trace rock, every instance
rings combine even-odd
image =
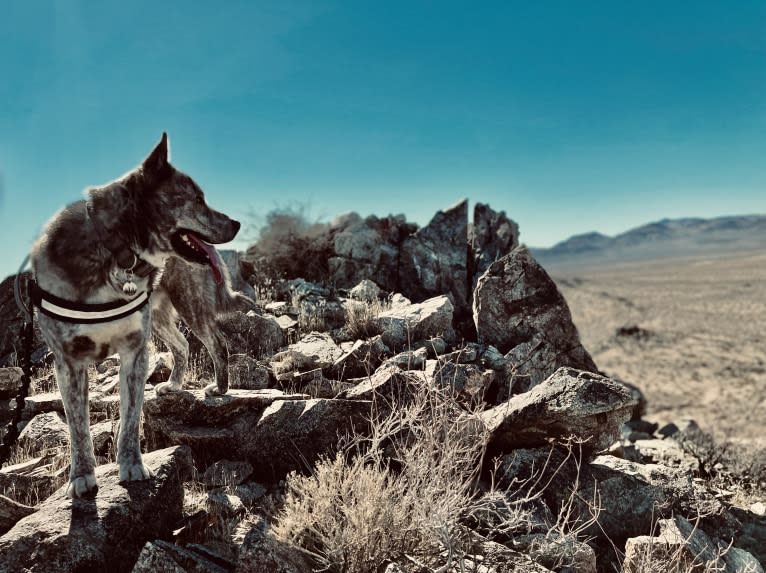
[[[568,570],[580,573],[597,573],[596,555],[594,550],[587,544],[578,540],[575,535],[560,535],[551,530],[546,533],[520,535],[514,536],[512,546],[516,551],[532,557],[534,561],[554,571]]]
[[[112,446],[114,434],[113,429],[113,424],[111,420],[107,420],[93,425],[90,427],[90,431],[93,443],[95,454],[99,456],[107,456]]]
[[[382,397],[385,403],[400,404],[410,401],[416,389],[423,382],[423,378],[418,379],[417,374],[402,370],[395,365],[387,364],[382,366],[370,376],[359,381],[356,385],[340,394],[341,398],[352,400],[373,400],[377,397]]]
[[[468,245],[467,199],[462,201],[442,211],[437,212],[428,225],[422,228],[402,242],[399,273],[401,292],[412,300],[421,301],[440,295],[448,295],[455,309],[456,320],[460,322],[470,317],[470,310],[468,286]]]
[[[252,465],[244,461],[233,461],[225,460],[218,460],[206,469],[202,479],[203,483],[209,487],[235,486],[242,483],[253,473],[253,469]]]
[[[345,322],[345,311],[340,301],[331,295],[328,289],[319,285],[300,279],[295,279],[288,282],[292,300],[292,304],[298,311],[298,321],[304,330],[328,331],[343,326]]]
[[[148,376],[147,381],[152,384],[163,382],[168,380],[172,369],[173,359],[170,352],[158,352],[150,354],[148,369]]]
[[[0,536],[8,531],[21,519],[35,512],[36,508],[19,503],[4,496],[0,495]]]
[[[372,216],[363,219],[355,213],[337,218],[330,227],[334,237],[334,255],[329,259],[328,264],[332,283],[342,288],[350,288],[367,278],[386,290],[391,291],[398,289],[400,269],[399,271],[400,248],[402,241],[416,231],[417,226],[411,223],[407,223],[403,215],[391,216],[383,218]]]
[[[571,436],[584,441],[583,448],[587,453],[606,449],[618,438],[621,425],[629,418],[634,403],[631,393],[621,384],[602,376],[569,368],[560,368],[544,382],[527,393],[515,396],[506,403],[487,410],[480,415],[491,434],[488,450],[491,454],[507,453],[516,448],[538,447],[545,444],[550,439],[561,439]]]
[[[48,413],[38,414],[27,424],[21,432],[18,439],[18,446],[27,451],[33,456],[38,453],[49,448],[54,448],[69,445],[69,440],[68,427],[64,417],[60,412],[46,412]]]
[[[58,412],[64,415],[64,408],[61,396],[59,392],[50,392],[52,393],[35,394],[26,398],[23,412],[22,413],[22,420],[30,420],[39,414],[49,412]],[[96,393],[89,393],[89,400],[92,402]]]
[[[46,499],[64,481],[63,471],[69,469],[65,467],[57,471],[55,463],[56,456],[52,451],[42,456],[36,457],[17,464],[3,467],[0,471],[0,491],[7,492],[14,492],[22,494],[27,503],[35,504],[40,500]]]
[[[752,505],[750,511],[735,507],[730,507],[729,510],[733,516],[741,525],[741,530],[736,537],[736,546],[749,552],[755,556],[762,564],[766,562],[766,516],[763,512],[764,508],[764,502],[759,502]],[[710,527],[711,532],[716,530]]]
[[[382,312],[375,318],[375,322],[380,330],[384,343],[393,350],[409,349],[418,341],[424,341],[430,338],[442,336],[451,340],[455,337],[452,325],[454,307],[447,296],[438,296],[416,304],[406,304],[404,300],[395,299],[390,309]]]
[[[235,495],[231,495],[220,489],[208,492],[205,507],[210,516],[217,517],[230,518],[242,513],[246,510],[242,501]]]
[[[288,394],[273,390],[231,390],[224,396],[206,397],[203,390],[183,391],[157,397],[154,392],[147,392],[143,406],[144,428],[147,444],[150,449],[157,449],[180,443],[191,447],[195,461],[200,468],[225,457],[243,459],[238,453],[238,445],[241,439],[258,420],[267,407],[276,401],[299,399],[306,396],[299,394]]]
[[[320,368],[329,372],[334,364],[343,355],[343,351],[334,341],[329,334],[317,332],[311,332],[296,343],[290,345],[287,350],[274,355],[271,360],[271,364],[278,381],[283,374],[296,371],[303,372]]]
[[[8,367],[6,368],[0,368],[0,400],[8,400],[16,397],[21,387],[23,372],[21,368],[15,367]]]
[[[476,203],[474,210],[473,225],[469,232],[469,238],[471,250],[470,269],[472,284],[472,290],[476,288],[479,277],[487,270],[492,263],[509,253],[519,245],[519,232],[518,225],[506,216],[504,212],[498,213],[485,204]]]
[[[301,471],[310,469],[320,456],[334,453],[338,445],[339,438],[352,430],[363,433],[368,430],[372,404],[367,401],[357,401],[337,399],[313,399],[309,400],[283,400],[272,402],[255,424],[245,423],[242,419],[234,425],[235,434],[239,436],[236,449],[238,458],[245,459],[253,465],[254,471],[253,478],[263,483],[272,484],[282,479],[291,471]]]
[[[699,460],[685,451],[678,442],[672,439],[659,440],[657,439],[639,439],[634,442],[641,461],[645,463],[656,463],[665,465],[672,468],[679,468],[691,473],[696,473],[700,468],[700,464]]]
[[[16,351],[20,349],[20,344],[24,322],[23,314],[16,304],[13,289],[13,285],[16,275],[15,274],[5,278],[0,284],[0,366],[9,366],[21,363]],[[32,348],[32,363],[41,363],[47,352],[47,348],[40,336],[39,332],[35,330]],[[21,273],[20,285],[23,290],[31,276],[31,272],[27,271]]]
[[[639,419],[630,419],[621,427],[621,438],[628,441],[634,442],[637,440],[649,440],[653,439],[653,435],[658,429],[658,424]]]
[[[155,476],[149,480],[120,483],[117,464],[109,464],[95,468],[99,487],[96,495],[72,500],[65,497],[65,486],[39,506],[38,511],[24,518],[0,538],[0,552],[3,556],[0,572],[27,571],[44,572],[109,570],[117,573],[131,571],[146,542],[155,539],[169,539],[175,524],[181,516],[183,500],[183,480],[191,476],[192,466],[190,450],[182,446],[144,454],[143,461]]]
[[[628,573],[639,573],[649,570],[668,570],[672,567],[685,571],[718,571],[722,573],[739,573],[747,571],[754,573],[763,573],[763,569],[758,561],[748,552],[734,547],[729,548],[727,543],[710,537],[704,531],[681,516],[676,516],[671,519],[662,519],[658,521],[659,535],[655,537],[643,536],[628,539],[625,546],[624,571]]]
[[[266,488],[261,484],[256,482],[249,482],[247,483],[238,485],[235,489],[235,494],[243,503],[247,507],[251,507],[257,501],[263,497],[267,492]]]
[[[386,355],[390,354],[389,348],[383,341],[382,336],[378,335],[367,340],[358,340],[353,344],[352,348],[336,360],[333,365],[333,370],[339,378],[343,379],[351,377],[370,375],[380,365]]]
[[[235,354],[229,356],[229,374],[230,388],[234,389],[257,390],[268,388],[271,383],[269,369],[253,358],[245,354]]]
[[[480,401],[494,380],[495,374],[492,370],[483,370],[474,364],[461,364],[445,360],[427,360],[424,373],[427,381],[439,388],[449,388],[454,395],[468,401]]]
[[[255,357],[268,357],[285,343],[285,336],[279,323],[273,316],[267,315],[262,316],[251,310],[246,313],[238,312],[219,317],[217,321],[221,329],[225,333],[230,355],[243,354]]]
[[[548,377],[559,367],[566,366],[597,373],[596,366],[588,352],[582,346],[567,304],[553,281],[545,271],[524,248],[518,248],[492,264],[478,281],[473,302],[473,314],[479,343],[494,346],[510,361],[510,374],[517,378],[526,378],[525,387],[532,387]]]
[[[383,292],[377,284],[368,279],[364,279],[349,291],[350,298],[364,302],[371,303],[379,300]]]
[[[161,540],[156,540],[145,544],[131,573],[230,573],[234,568],[234,564],[223,557],[202,546],[194,544],[188,544],[184,547]]]
[[[424,347],[416,350],[404,351],[386,360],[384,365],[394,365],[403,370],[423,370],[427,357],[427,351]]]
[[[271,534],[269,524],[261,518],[251,529],[247,534],[240,548],[238,561],[235,573],[302,573],[313,570],[312,566],[300,550],[277,541]]]

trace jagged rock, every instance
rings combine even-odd
[[[147,392],[143,406],[144,420],[144,431],[149,449],[156,449],[179,443],[189,445],[192,449],[195,461],[201,467],[225,457],[247,459],[237,453],[242,437],[255,425],[267,407],[277,401],[299,399],[306,396],[299,394],[288,394],[273,390],[231,390],[224,396],[206,397],[203,390],[183,391],[157,397],[155,392]]]
[[[496,212],[486,204],[476,203],[474,210],[473,225],[469,232],[471,251],[471,265],[470,272],[472,280],[472,289],[475,289],[479,278],[489,267],[492,263],[509,253],[519,245],[519,232],[518,225],[506,216],[505,212]]]
[[[586,442],[582,445],[587,452],[599,451],[608,448],[619,436],[620,427],[629,417],[634,404],[632,394],[621,384],[602,376],[569,368],[560,368],[544,382],[525,394],[515,396],[505,403],[485,411],[480,416],[492,434],[488,448],[491,453],[506,453],[517,448],[537,447],[545,444],[549,439],[573,436]]]
[[[352,347],[334,362],[333,366],[333,370],[341,379],[351,377],[368,375],[373,372],[382,362],[386,355],[390,353],[389,349],[383,341],[382,336],[378,335],[367,340],[357,340]]]
[[[485,392],[494,381],[495,373],[490,370],[483,370],[474,364],[459,364],[446,359],[428,360],[426,364],[424,374],[428,382],[440,388],[450,388],[455,395],[467,400],[481,400]]]
[[[0,552],[3,556],[0,566],[0,573],[19,571],[47,572],[108,570],[116,573],[131,571],[138,556],[146,542],[155,539],[170,538],[174,525],[182,515],[183,493],[182,481],[191,475],[192,465],[190,450],[182,446],[144,454],[143,461],[155,476],[149,480],[120,483],[117,464],[109,464],[95,468],[99,487],[95,497],[86,497],[72,500],[65,496],[65,487],[39,505],[38,511],[24,518],[0,538]]]
[[[462,201],[442,211],[437,212],[428,225],[420,229],[402,243],[400,258],[400,277],[401,292],[410,299],[420,301],[440,295],[448,295],[453,303],[457,321],[470,316],[468,284],[468,236],[467,199]]]
[[[6,368],[0,368],[0,400],[6,400],[14,398],[19,392],[23,375],[22,369],[17,367],[8,367]]]
[[[394,350],[401,349],[407,349],[417,342],[426,340],[433,337],[442,336],[449,339],[454,339],[455,335],[452,325],[454,307],[447,296],[438,296],[413,305],[406,298],[393,298],[391,308],[380,313],[375,319],[375,323],[381,331],[383,340],[388,347]]]
[[[311,565],[300,550],[282,543],[275,539],[270,533],[269,523],[261,518],[251,529],[247,534],[240,548],[239,557],[235,573],[260,573],[264,572],[277,573],[302,573],[313,570]]]
[[[276,319],[272,316],[259,314],[251,310],[246,313],[239,312],[230,314],[219,318],[218,323],[225,335],[230,355],[241,354],[258,357],[268,356],[285,343],[285,336],[281,327]]]
[[[329,290],[324,287],[306,281],[302,279],[294,279],[288,283],[292,299],[292,305],[298,309],[299,323],[306,329],[325,331],[341,327],[345,322],[345,311],[341,302],[330,294]]]
[[[235,354],[229,356],[229,374],[230,388],[237,389],[255,390],[268,388],[270,385],[270,374],[269,369],[253,358],[245,354]]]
[[[206,509],[211,516],[215,516],[227,518],[232,517],[245,511],[245,507],[242,501],[235,495],[228,494],[223,489],[218,489],[208,492],[207,498],[205,504]]]
[[[354,213],[337,218],[331,225],[331,231],[334,236],[334,256],[329,259],[328,264],[332,282],[342,288],[350,288],[366,278],[388,291],[396,291],[399,281],[399,268],[400,246],[403,240],[415,232],[417,226],[406,221],[403,215],[380,218],[373,216],[362,219],[358,214]]]
[[[384,363],[384,365],[392,364],[403,370],[422,370],[425,366],[427,358],[427,349],[424,347],[418,349],[405,351],[398,354],[388,359]]]
[[[235,486],[244,482],[253,472],[253,468],[250,463],[243,461],[219,460],[207,468],[203,476],[202,480],[205,485],[210,487]]]
[[[669,519],[658,520],[659,533],[656,537],[650,536],[642,536],[628,539],[625,548],[625,556],[623,565],[625,573],[639,573],[649,570],[655,571],[676,569],[686,571],[717,571],[723,573],[739,573],[744,572],[763,573],[763,569],[758,561],[749,552],[733,547],[728,547],[728,543],[712,538],[695,524],[680,516]]]
[[[34,455],[46,449],[68,445],[69,441],[68,431],[68,427],[64,417],[60,412],[46,412],[48,413],[38,414],[27,424],[21,432],[18,439],[18,446],[29,452],[30,455]]]
[[[310,469],[319,456],[332,454],[337,447],[339,438],[352,430],[363,433],[368,429],[372,403],[368,401],[333,399],[312,399],[308,400],[279,400],[272,403],[254,424],[240,420],[233,425],[238,438],[235,449],[237,458],[249,461],[254,467],[253,478],[264,483],[276,483],[291,471]]]
[[[146,543],[142,550],[131,573],[232,573],[235,565],[222,556],[215,553],[205,547],[195,544],[188,544],[184,547],[161,540]]]
[[[313,370],[318,368],[329,371],[337,360],[343,355],[343,351],[334,341],[329,334],[317,332],[311,332],[296,343],[290,345],[287,350],[274,355],[271,360],[271,365],[278,380],[286,374],[297,371],[302,372]]]
[[[368,279],[364,279],[349,291],[349,297],[353,299],[369,303],[379,300],[383,292],[376,283]]]
[[[35,512],[36,508],[19,503],[4,496],[0,495],[0,536],[8,531],[21,519]]]
[[[28,498],[39,499],[46,499],[57,487],[63,480],[61,475],[66,468],[56,471],[54,467],[55,456],[54,452],[48,452],[42,456],[36,457],[17,464],[3,467],[0,471],[0,492],[5,492],[9,494],[23,492]]]
[[[376,396],[383,398],[385,403],[398,404],[409,401],[412,397],[416,387],[423,383],[423,378],[418,379],[418,375],[401,369],[395,365],[385,364],[368,377],[361,380],[353,387],[343,392],[340,396],[345,399],[356,400],[374,400]]]
[[[562,365],[593,372],[598,370],[588,352],[582,346],[567,304],[553,281],[545,271],[524,248],[518,248],[492,264],[478,281],[473,302],[473,314],[479,343],[495,346],[510,361],[510,372],[514,377],[527,379],[525,386],[532,387],[546,378]]]

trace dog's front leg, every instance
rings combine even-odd
[[[139,345],[120,351],[121,364],[120,371],[120,425],[117,441],[117,460],[119,467],[119,475],[120,481],[131,481],[147,479],[151,477],[151,473],[142,461],[139,436],[139,428],[148,364],[148,351],[145,338]]]
[[[88,380],[86,363],[62,360],[57,357],[55,361],[55,368],[57,381],[64,405],[67,423],[69,428],[71,461],[70,470],[70,481],[66,494],[72,498],[79,497],[96,488],[95,467],[95,458],[89,426]]]

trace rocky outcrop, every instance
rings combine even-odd
[[[406,349],[435,337],[439,337],[450,340],[455,340],[455,333],[453,327],[454,306],[447,296],[439,296],[414,304],[400,295],[396,295],[392,298],[390,308],[380,313],[374,320],[377,327],[381,332],[383,342],[391,349],[395,351]]]
[[[426,227],[421,228],[403,242],[400,260],[400,282],[401,292],[410,299],[418,301],[444,294],[448,295],[454,305],[458,321],[469,312],[468,249],[468,202],[464,200],[455,205],[437,213]]]
[[[149,480],[119,483],[117,464],[102,465],[95,470],[99,486],[96,496],[71,500],[64,495],[64,488],[41,504],[36,512],[24,518],[0,538],[0,572],[28,571],[57,573],[61,571],[100,571],[130,572],[145,542],[155,539],[169,539],[177,521],[181,516],[183,496],[182,482],[191,475],[192,463],[189,447],[175,447],[146,454],[142,459],[155,476]]]
[[[519,246],[519,229],[517,224],[506,216],[505,212],[495,212],[488,204],[478,203],[474,207],[473,224],[469,230],[470,250],[471,257],[469,263],[472,291],[476,286],[479,278],[489,267],[493,263],[512,251]]]
[[[478,282],[473,301],[473,315],[479,343],[491,344],[504,354],[509,362],[509,374],[514,377],[514,384],[522,390],[535,386],[560,367],[567,366],[596,373],[597,369],[590,355],[581,344],[567,304],[554,282],[546,272],[524,248],[519,248],[490,265]]]
[[[482,412],[481,417],[491,433],[491,437],[488,448],[490,453],[506,453],[517,448],[539,447],[551,440],[572,437],[583,442],[584,451],[592,452],[606,449],[619,438],[621,425],[629,419],[634,403],[633,395],[621,384],[602,376],[569,368],[561,368],[542,383],[530,391],[512,398],[508,402]]]

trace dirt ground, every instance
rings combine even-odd
[[[646,419],[663,423],[687,417],[692,418],[718,439],[753,440],[760,445],[766,445],[763,430],[766,412],[766,253],[745,254],[664,260],[616,265],[548,269],[565,296],[584,344],[601,370],[611,376],[633,383],[642,389],[649,401]]]

